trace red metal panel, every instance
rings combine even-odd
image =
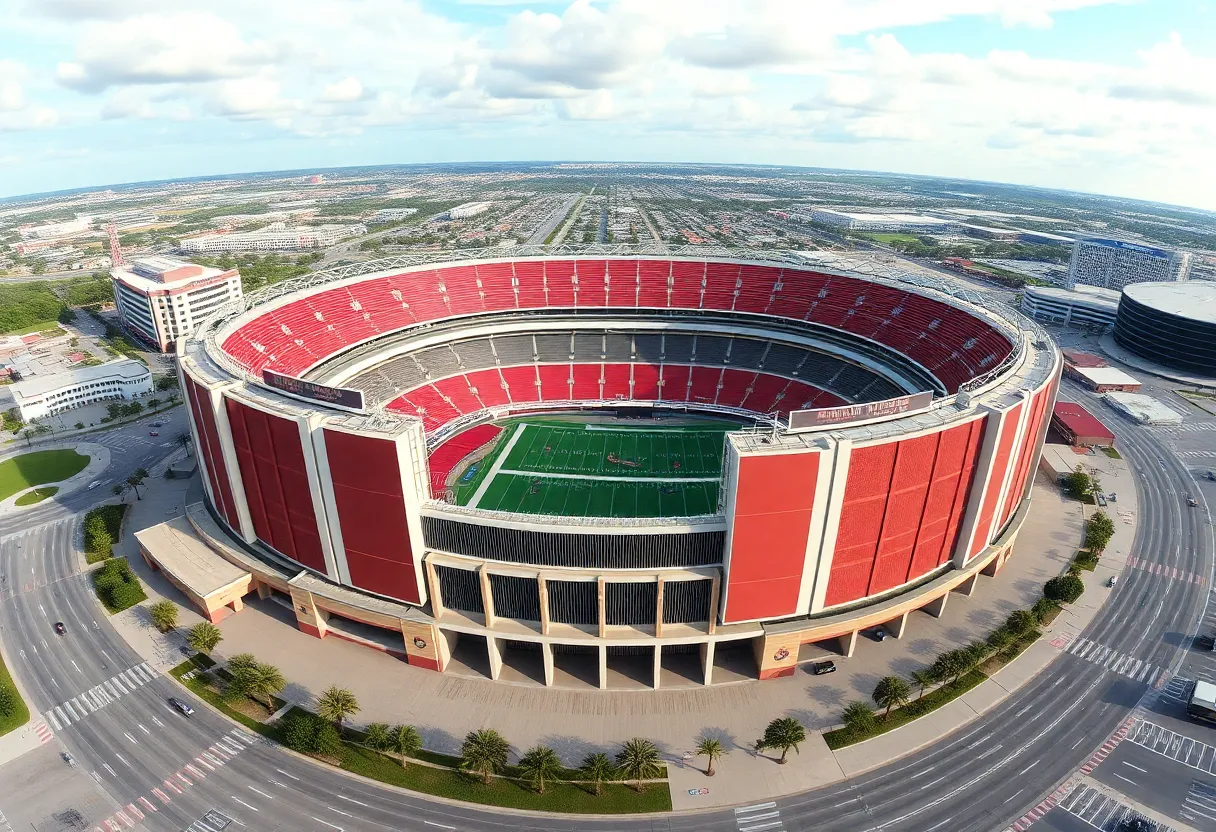
[[[260,540],[285,556],[319,572],[327,572],[299,428],[295,421],[270,414],[228,397],[225,402],[239,466],[246,486],[246,496],[255,533]]]
[[[671,308],[677,308],[694,309],[699,307],[706,264],[701,262],[673,261],[672,268],[673,287],[671,297]]]
[[[1014,440],[1016,437],[1022,405],[1018,404],[1007,412],[994,453],[993,464],[988,479],[987,488],[977,521],[975,534],[968,557],[973,557],[988,545],[1002,485],[1009,474]]]
[[[420,603],[412,545],[407,523],[403,488],[395,443],[388,440],[325,429],[326,452],[346,557],[353,585],[366,590],[412,603]]]
[[[943,430],[938,436],[938,446],[930,483],[921,517],[908,578],[913,579],[933,571],[950,560],[961,522],[966,493],[970,486],[982,437],[983,419]]]
[[[577,299],[577,307],[603,307],[607,305],[607,288],[605,280],[607,273],[607,261],[597,259],[593,260],[575,260],[576,271],[574,281],[578,288]]]
[[[1038,451],[1045,428],[1052,415],[1052,402],[1054,398],[1054,379],[1033,397],[1032,416],[1027,425],[1016,476],[1007,494],[1006,501],[1000,524],[1003,528],[1016,511],[1018,505],[1025,496],[1030,482],[1034,477],[1033,462]]]
[[[200,434],[197,438],[215,501],[215,507],[233,530],[240,530],[239,516],[234,499],[211,404],[210,392],[186,374],[187,396]]]
[[[545,278],[548,295],[548,307],[575,307],[573,280],[575,273],[575,263],[571,261],[545,261]]]
[[[868,592],[882,529],[886,504],[897,457],[898,442],[891,442],[855,449],[851,454],[833,558],[825,600],[826,607],[861,599]]]
[[[876,594],[906,583],[910,577],[916,539],[930,484],[941,432],[899,441],[896,460],[886,507],[883,527],[867,594]]]
[[[731,545],[727,578],[725,622],[734,622],[778,617],[797,613],[797,603],[804,569],[818,474],[819,453],[748,455],[740,458],[731,528]]]

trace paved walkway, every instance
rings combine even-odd
[[[66,449],[71,449],[90,458],[89,463],[81,472],[66,480],[42,484],[38,487],[57,486],[59,490],[52,500],[85,487],[94,480],[109,466],[111,457],[109,449],[100,444],[82,441],[60,442],[28,448],[22,447],[4,455],[0,460],[13,458],[27,453]],[[36,503],[31,506],[16,506],[15,501],[29,489],[25,489],[0,502],[0,514],[18,513],[41,503]]]

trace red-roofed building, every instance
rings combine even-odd
[[[1084,368],[1099,368],[1108,366],[1107,362],[1101,357],[1091,353],[1075,350],[1065,349],[1061,350],[1065,363],[1065,367]]]
[[[1113,447],[1115,443],[1114,434],[1086,409],[1075,403],[1061,401],[1056,404],[1053,413],[1051,425],[1070,445],[1079,446]]]

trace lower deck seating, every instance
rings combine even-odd
[[[752,371],[675,364],[617,363],[575,363],[528,365],[458,374],[430,382],[400,395],[386,406],[388,410],[419,417],[429,434],[456,418],[487,407],[580,401],[661,401],[729,407],[787,416],[791,410],[836,406],[848,403],[844,398],[803,381]]]
[[[438,446],[429,456],[430,483],[432,496],[436,497],[444,492],[447,478],[458,463],[474,451],[492,441],[501,433],[501,428],[491,424],[484,424],[461,433]]]

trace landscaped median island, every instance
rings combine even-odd
[[[89,457],[78,453],[70,448],[29,452],[0,462],[0,500],[6,499],[31,487],[65,480],[81,472],[89,464]]]
[[[528,810],[567,813],[621,814],[671,811],[672,805],[664,768],[653,743],[638,739],[625,743],[615,762],[605,755],[589,755],[581,769],[564,769],[544,746],[527,750],[517,765],[506,765],[508,741],[492,729],[473,732],[465,739],[463,757],[422,750],[417,732],[410,726],[373,725],[362,731],[337,727],[359,708],[352,695],[338,688],[330,688],[319,698],[319,708],[328,719],[296,706],[272,724],[264,721],[270,717],[267,700],[281,708],[283,702],[267,690],[248,692],[254,679],[271,677],[278,671],[246,654],[229,658],[228,669],[217,670],[211,658],[200,653],[169,672],[200,698],[254,732],[325,763],[380,782],[431,795],[478,804]],[[286,682],[279,677],[268,687],[282,689]]]
[[[145,600],[147,596],[139,580],[125,558],[109,558],[103,566],[92,573],[92,579],[95,590],[103,606],[112,615],[127,609]]]
[[[129,505],[124,503],[100,505],[86,513],[83,523],[86,563],[93,564],[113,557],[112,547],[121,537],[121,525]]]
[[[984,640],[941,654],[926,668],[912,673],[909,681],[893,675],[878,680],[872,698],[882,712],[877,714],[868,702],[856,701],[846,706],[841,714],[845,727],[824,733],[825,741],[830,749],[835,750],[873,738],[900,727],[953,701],[985,681],[1019,655],[1041,637],[1040,627],[1048,625],[1061,611],[1060,603],[1073,603],[1083,591],[1083,584],[1071,567],[1069,573],[1047,581],[1043,595],[1030,610],[1016,610]],[[919,688],[919,694],[914,700],[911,695],[914,686]]]
[[[17,506],[22,507],[35,504],[51,497],[58,493],[59,489],[57,486],[41,486],[28,491],[17,498],[13,503]]]
[[[30,717],[28,708],[17,690],[14,682],[5,665],[2,657],[0,657],[0,737],[27,723]]]

